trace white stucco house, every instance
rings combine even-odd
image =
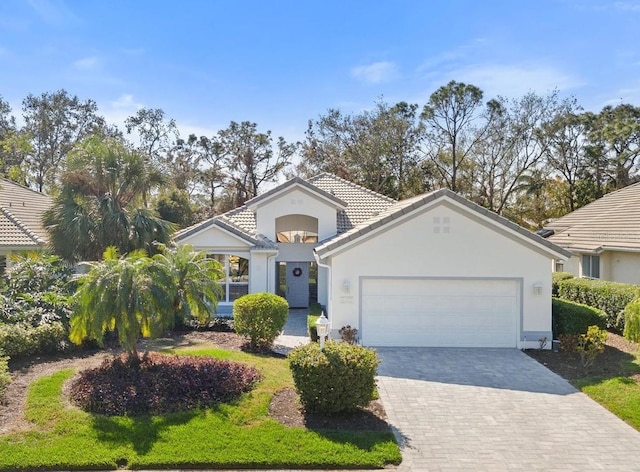
[[[571,272],[578,277],[585,277],[625,283],[640,284],[640,182],[607,194],[591,203],[549,223],[542,232],[548,240],[571,251],[573,255],[569,260],[555,265],[555,270]]]
[[[346,324],[357,328],[362,344],[372,346],[429,346],[538,347],[540,338],[551,339],[551,262],[569,257],[568,251],[445,189],[398,202],[330,174],[324,173],[307,180],[295,178],[249,201],[240,208],[197,224],[178,233],[175,241],[207,252],[225,266],[225,298],[219,303],[222,310],[231,306],[234,300],[245,293],[265,291],[282,294],[292,307],[306,307],[311,298],[326,306],[333,333]]]

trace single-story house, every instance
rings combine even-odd
[[[538,347],[540,338],[551,340],[551,261],[570,257],[569,252],[448,190],[443,189],[398,202],[326,172],[306,180],[296,177],[249,201],[241,207],[183,230],[177,234],[176,241],[207,252],[222,263],[225,271],[224,294],[219,308],[229,307],[242,294],[265,291],[283,295],[292,307],[307,307],[311,298],[326,306],[333,335],[346,324],[357,328],[362,344],[373,346],[427,346]]]
[[[572,252],[572,257],[567,261],[555,264],[555,270],[571,272],[576,276],[626,283],[640,284],[640,182],[610,193],[548,224],[544,230],[548,240]]]
[[[0,274],[9,262],[6,257],[14,252],[18,252],[44,249],[48,239],[48,235],[42,224],[42,218],[44,214],[52,205],[51,197],[22,186],[8,179],[0,178]]]

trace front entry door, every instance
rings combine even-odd
[[[305,308],[309,306],[309,262],[286,262],[286,298],[288,303],[291,308]]]

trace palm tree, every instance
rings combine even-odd
[[[116,331],[121,345],[131,359],[138,359],[137,344],[139,337],[155,337],[163,333],[172,326],[174,319],[172,309],[176,294],[176,288],[172,275],[166,266],[153,262],[142,249],[133,251],[126,256],[121,257],[115,247],[108,247],[101,261],[91,263],[92,269],[79,280],[79,287],[73,298],[73,315],[71,319],[70,340],[78,345],[86,338],[95,339],[101,346],[104,334],[108,331]]]
[[[171,223],[159,218],[145,204],[150,191],[162,184],[162,177],[140,154],[128,148],[118,139],[93,136],[77,146],[68,158],[65,170],[61,177],[61,189],[54,199],[54,206],[44,215],[44,223],[50,235],[50,245],[53,251],[69,261],[88,260],[98,260],[107,247],[114,246],[121,252],[125,254],[136,249],[144,249],[149,253],[156,252],[154,242],[165,243],[169,241],[174,227]]]
[[[181,325],[191,317],[195,318],[201,323],[207,323],[216,312],[218,300],[222,294],[222,290],[217,281],[223,277],[223,271],[219,262],[213,259],[207,258],[203,252],[195,252],[191,246],[185,245],[172,249],[160,248],[161,252],[153,257],[153,262],[163,267],[171,276],[175,288],[172,308],[176,325]]]

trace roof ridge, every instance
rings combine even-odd
[[[30,238],[37,244],[46,244],[46,241],[41,238],[18,218],[5,207],[0,205],[0,211],[25,234]]]
[[[343,178],[329,172],[321,172],[321,173],[311,177],[307,181],[311,183],[316,180],[325,176],[333,178],[353,187],[371,194],[384,199],[390,202],[397,202],[399,201],[378,192],[372,190],[361,185],[355,183]]]

